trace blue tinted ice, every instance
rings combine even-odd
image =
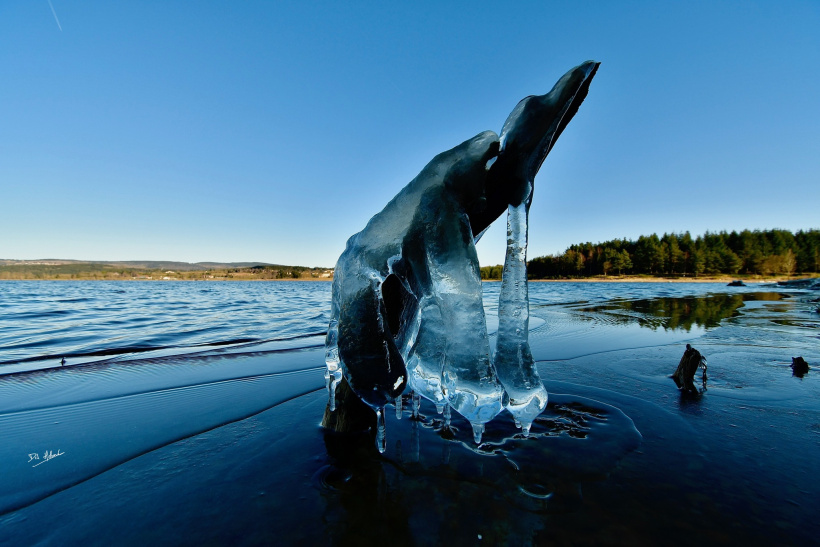
[[[533,420],[546,408],[548,397],[547,392],[538,374],[528,342],[529,312],[526,261],[528,207],[524,202],[516,206],[510,205],[508,213],[508,241],[498,307],[499,326],[494,363],[498,376],[508,395],[507,408],[514,417],[516,425],[528,434]]]
[[[384,448],[383,406],[395,403],[401,413],[400,395],[407,389],[432,401],[440,412],[455,410],[472,424],[476,443],[480,442],[485,425],[506,407],[525,431],[547,404],[547,394],[537,373],[528,344],[528,305],[526,263],[527,228],[534,178],[550,149],[585,97],[598,63],[587,62],[567,72],[547,95],[527,97],[518,104],[505,123],[500,138],[492,131],[483,132],[435,158],[358,233],[351,237],[335,268],[331,320],[326,341],[327,385],[330,391],[330,410],[334,410],[334,389],[344,377],[356,395],[378,413],[378,448]],[[491,358],[475,243],[488,226],[508,208],[508,242],[499,306],[499,330],[495,358]]]

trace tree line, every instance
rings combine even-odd
[[[125,268],[111,264],[74,262],[66,264],[0,264],[0,280],[106,280],[149,279],[204,280],[208,279],[257,280],[298,279],[332,279],[332,274],[330,269],[298,266],[268,265],[260,265],[248,267],[224,268],[216,268],[204,270],[172,270],[131,267]]]
[[[538,257],[528,262],[528,278],[535,279],[578,278],[622,274],[679,277],[693,277],[718,274],[787,275],[820,272],[820,229],[802,230],[795,233],[785,230],[771,230],[707,232],[694,238],[688,233],[641,236],[636,240],[616,239],[600,243],[586,243],[571,245],[563,254]],[[482,279],[500,279],[502,266],[488,266],[481,268]]]

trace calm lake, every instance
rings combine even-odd
[[[325,434],[319,426],[325,404],[323,346],[330,308],[330,282],[0,282],[0,544],[328,544],[653,544],[813,543],[820,534],[816,510],[820,492],[816,461],[820,440],[820,317],[816,292],[766,285],[743,287],[693,283],[530,283],[530,342],[551,401],[529,438],[519,436],[506,412],[488,425],[482,445],[474,446],[469,425],[455,417],[448,431],[432,406],[423,405],[421,420],[411,420],[407,403],[402,413],[388,412],[386,453],[379,455],[369,435],[341,437]],[[708,379],[695,378],[703,394],[683,397],[670,378],[688,342],[708,359]],[[498,283],[484,283],[485,308],[491,333],[497,323]],[[791,357],[803,356],[813,368],[803,378],[791,375]]]

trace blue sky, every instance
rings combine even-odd
[[[349,237],[364,226],[433,156],[489,128],[498,132],[509,111],[526,95],[545,93],[567,69],[591,58],[603,62],[584,104],[549,156],[537,178],[530,220],[530,257],[561,252],[572,243],[668,232],[780,228],[795,230],[820,227],[820,2],[814,2],[251,2],[92,2],[51,0],[59,25],[47,0],[0,2],[0,259],[72,258],[94,260],[258,261],[332,267]],[[505,228],[503,216],[477,246],[482,265],[503,263]]]

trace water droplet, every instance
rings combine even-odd
[[[376,442],[377,448],[380,453],[384,453],[386,449],[386,438],[384,414],[384,410],[385,409],[381,408],[376,410],[377,416],[377,431]]]
[[[473,423],[472,425],[474,440],[477,445],[481,443],[481,439],[484,431],[484,425],[480,423],[479,424]]]

